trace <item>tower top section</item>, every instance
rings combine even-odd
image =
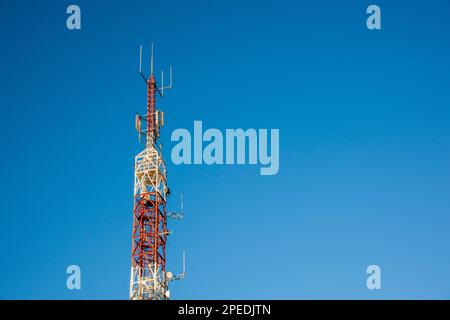
[[[154,74],[154,64],[153,43],[151,44],[150,65],[150,74],[147,78],[142,71],[142,45],[140,46],[139,67],[139,73],[147,86],[147,112],[146,116],[136,115],[136,129],[139,135],[139,142],[141,139],[141,135],[144,135],[146,140],[146,146],[150,147],[156,144],[159,136],[160,127],[162,127],[164,123],[164,114],[162,111],[156,110],[156,92],[160,97],[164,97],[164,90],[172,89],[172,66],[169,67],[169,84],[165,86],[164,79],[164,70],[161,71],[161,81],[159,85],[155,79]],[[142,128],[142,123],[143,119],[147,123],[145,131]]]

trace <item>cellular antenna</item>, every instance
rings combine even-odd
[[[142,45],[140,45],[140,51],[139,66],[139,73],[142,74]]]
[[[186,261],[185,250],[183,250],[182,257],[182,272],[176,275],[170,274],[170,281],[181,280],[185,278],[186,274]]]
[[[181,211],[179,212],[169,212],[167,215],[167,217],[177,220],[182,220],[184,217],[183,200],[183,196],[181,193],[180,201],[180,205]]]
[[[181,206],[181,212],[183,213],[184,212],[183,203],[183,195],[182,193],[180,198]]]
[[[144,81],[145,82],[147,82],[147,80],[142,71],[142,45],[140,45],[140,49],[139,66],[139,73]]]
[[[161,87],[159,89],[161,93],[162,97],[164,94],[164,90],[167,89],[172,89],[172,66],[170,66],[169,69],[169,84],[168,86],[164,86],[164,71],[161,71]]]

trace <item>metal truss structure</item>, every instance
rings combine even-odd
[[[167,228],[167,217],[182,216],[184,214],[166,213],[167,198],[170,192],[167,186],[166,165],[162,157],[161,147],[158,143],[159,131],[164,122],[164,114],[156,109],[156,91],[162,97],[165,89],[170,89],[172,85],[172,72],[170,72],[170,86],[164,87],[163,73],[160,87],[157,86],[153,73],[153,46],[152,44],[151,63],[151,74],[147,80],[141,70],[142,46],[140,50],[140,73],[147,85],[147,117],[136,115],[136,127],[140,139],[143,134],[146,139],[146,148],[135,157],[134,202],[130,288],[129,299],[138,300],[165,300],[170,298],[169,281],[183,279],[186,271],[183,253],[183,272],[175,276],[166,270],[166,253],[167,237],[170,233]],[[141,130],[141,120],[147,121],[147,130]]]

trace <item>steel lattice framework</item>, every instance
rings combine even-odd
[[[171,273],[166,271],[166,245],[169,232],[167,228],[167,216],[166,207],[169,190],[167,186],[166,165],[162,157],[161,149],[158,143],[159,129],[163,124],[163,113],[156,110],[156,91],[162,97],[165,89],[171,89],[171,75],[170,77],[170,86],[164,87],[163,76],[161,85],[158,89],[153,73],[153,49],[152,47],[151,72],[148,80],[142,75],[140,62],[140,73],[147,85],[147,112],[146,117],[136,116],[136,128],[139,133],[139,138],[144,132],[146,139],[146,148],[135,157],[134,200],[131,265],[130,292],[130,299],[137,300],[145,299],[158,300],[164,300],[169,298],[168,282],[184,277],[184,273],[173,277]],[[141,120],[147,121],[147,131],[141,131]],[[142,46],[141,48],[141,60],[142,58]]]

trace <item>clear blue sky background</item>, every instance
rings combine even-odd
[[[220,1],[75,1],[82,9],[82,31],[69,31],[66,27],[66,7],[72,2],[39,0],[25,3],[14,1],[0,2],[0,109],[0,177],[0,298],[51,299],[127,299],[129,287],[134,155],[141,150],[134,129],[134,114],[145,111],[145,86],[137,73],[139,44],[155,43],[155,61],[157,69],[174,65],[174,89],[158,106],[168,113],[162,135],[169,166],[170,188],[174,191],[170,208],[177,209],[180,191],[185,195],[185,221],[169,223],[174,232],[168,246],[169,271],[180,272],[182,249],[187,250],[187,279],[171,285],[173,299],[216,298],[427,298],[450,299],[450,92],[449,1]],[[170,132],[179,127],[191,129],[194,120],[202,120],[205,128],[280,128],[280,173],[275,176],[259,176],[259,166],[175,166],[169,162]],[[82,267],[82,291],[67,291],[65,268],[72,263]],[[382,9],[382,31],[370,31],[365,27],[367,5],[377,3]],[[366,288],[366,266],[376,264],[382,268],[382,291],[371,291]]]

